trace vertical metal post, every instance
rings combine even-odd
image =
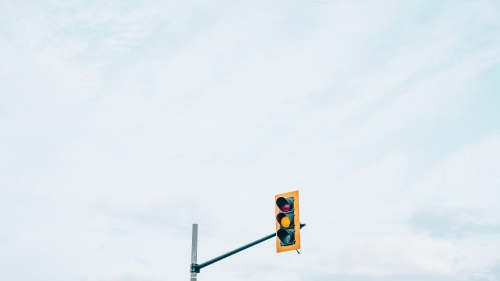
[[[197,264],[197,250],[198,230],[198,226],[197,224],[193,224],[192,233],[192,243],[191,260],[191,264]],[[197,281],[197,273],[195,272],[191,272],[191,274],[190,281]]]

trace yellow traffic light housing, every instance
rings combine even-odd
[[[300,249],[300,231],[299,200],[298,191],[275,195],[275,204],[276,242],[276,249],[277,253],[293,250],[297,250]]]

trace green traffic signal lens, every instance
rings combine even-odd
[[[277,233],[278,238],[279,238],[283,245],[290,245],[294,238],[294,231],[292,230],[279,229]]]

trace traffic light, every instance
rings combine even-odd
[[[298,191],[275,195],[275,206],[276,228],[276,247],[277,253],[287,251],[300,249],[300,230],[299,207],[299,200]]]

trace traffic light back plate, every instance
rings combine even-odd
[[[300,244],[300,225],[299,202],[299,195],[298,191],[295,191],[287,193],[275,195],[275,218],[281,212],[276,203],[276,200],[280,197],[286,198],[293,197],[293,221],[295,236],[295,244],[291,245],[281,246],[280,239],[276,236],[276,249],[277,253],[294,250],[300,249],[301,245]],[[280,225],[276,219],[275,220],[276,228],[277,232],[280,229]]]

